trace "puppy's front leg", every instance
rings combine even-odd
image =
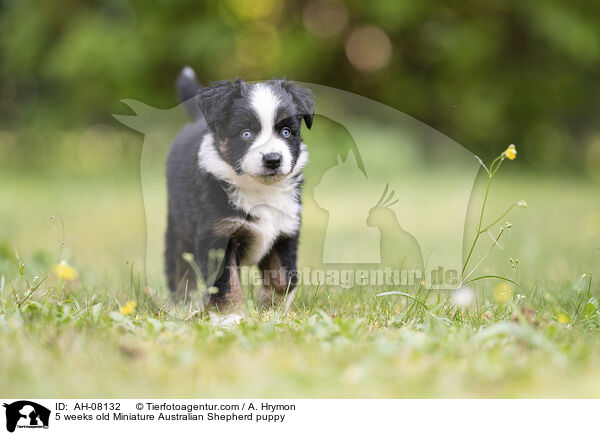
[[[239,271],[239,251],[234,243],[230,242],[226,250],[221,269],[212,286],[209,290],[209,295],[208,306],[213,307],[222,312],[226,312],[235,310],[241,307],[243,299],[243,294]]]
[[[229,238],[209,236],[198,237],[196,244],[196,257],[208,290],[206,306],[224,312],[233,311],[241,306],[243,297],[242,288],[239,273],[240,247],[236,237]],[[219,258],[211,258],[211,252],[215,253]]]
[[[272,248],[265,258],[260,262],[259,267],[262,273],[263,283],[258,296],[258,303],[261,308],[267,308],[275,306],[281,302],[283,298],[286,298],[285,303],[286,311],[290,308],[298,280],[296,266],[298,241],[297,236],[284,236],[277,239]]]

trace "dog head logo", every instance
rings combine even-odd
[[[48,428],[51,411],[45,407],[34,402],[22,400],[23,401],[17,401],[10,404],[4,404],[6,416],[6,427],[9,432],[14,432],[16,428]]]

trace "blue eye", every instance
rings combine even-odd
[[[253,132],[247,129],[241,132],[240,135],[244,140],[248,140],[252,138],[253,136]]]
[[[281,130],[281,135],[285,138],[289,138],[291,135],[291,130],[288,128],[286,127]]]

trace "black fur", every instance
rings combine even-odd
[[[198,105],[198,101],[197,97],[201,89],[193,69],[189,67],[185,67],[178,76],[176,83],[177,94],[180,102],[183,102],[185,108],[189,115],[193,119],[198,119],[202,114]]]

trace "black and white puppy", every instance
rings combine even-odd
[[[263,273],[263,284],[258,301],[264,306],[287,295],[289,299],[295,290],[298,237],[301,220],[301,198],[302,170],[308,159],[308,152],[300,136],[302,119],[310,129],[313,121],[313,102],[309,91],[285,80],[248,84],[239,79],[233,82],[218,82],[209,87],[200,87],[191,68],[185,67],[177,81],[179,96],[194,121],[185,126],[172,144],[167,161],[168,209],[168,226],[166,234],[166,268],[170,290],[176,293],[196,287],[194,271],[182,257],[186,253],[192,253],[204,280],[210,290],[207,294],[207,304],[222,311],[238,308],[242,301],[242,288],[238,266],[257,264]]]

